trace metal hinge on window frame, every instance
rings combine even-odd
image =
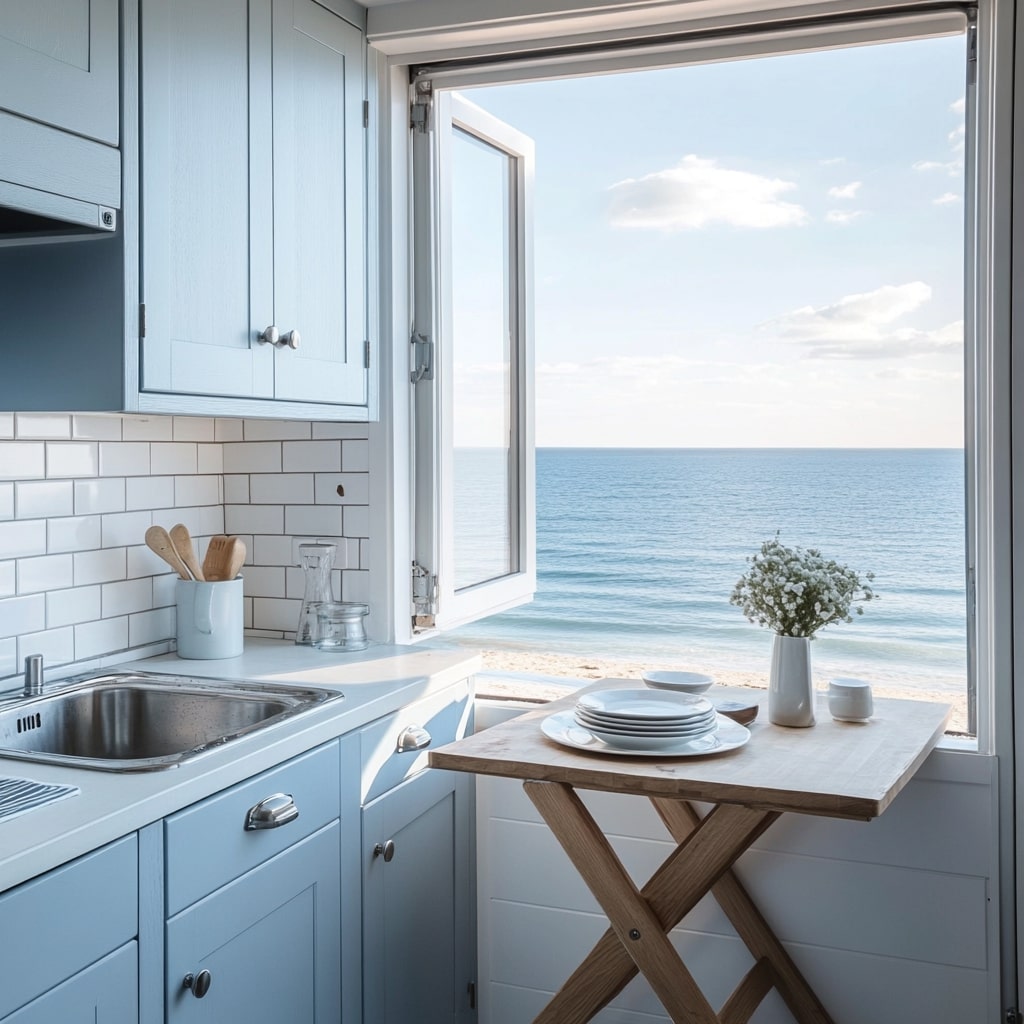
[[[364,368],[369,370],[371,361],[371,348],[369,340],[364,340]]]
[[[139,337],[143,339],[146,335],[146,307],[145,303],[140,303],[139,310]]]
[[[1005,1024],[1021,1024],[1022,1020],[1021,1014],[1016,1007],[1010,1007],[1005,1010],[1005,1014],[1004,1018]]]
[[[968,22],[966,39],[967,59],[967,83],[973,85],[977,83],[978,38],[978,27],[977,22],[978,12],[976,7],[968,8]]]
[[[435,624],[437,588],[437,578],[418,563],[414,561],[412,565],[412,587],[413,621],[414,631],[433,628]]]
[[[423,81],[416,84],[417,99],[411,104],[410,115],[410,127],[418,133],[426,133],[430,131],[431,125],[431,116],[433,101],[433,93],[432,84],[428,81]]]
[[[428,336],[418,333],[414,333],[411,338],[411,343],[414,349],[413,355],[414,367],[410,373],[410,379],[413,384],[417,384],[423,380],[433,380],[433,343]]]

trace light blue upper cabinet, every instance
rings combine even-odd
[[[312,0],[143,0],[141,53],[142,299],[145,305],[145,334],[141,341],[141,391],[273,400],[274,415],[301,414],[284,403],[313,403],[326,406],[366,406],[368,399],[364,349],[364,42],[360,31]]]

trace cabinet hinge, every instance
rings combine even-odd
[[[415,560],[412,564],[412,586],[413,620],[414,631],[422,629],[433,628],[435,624],[437,585],[436,577],[420,565]]]
[[[420,133],[427,133],[431,126],[432,98],[432,84],[428,81],[421,81],[416,84],[417,97],[411,105],[410,120],[410,127]]]
[[[146,307],[145,303],[140,303],[139,310],[139,337],[143,339],[146,335]]]
[[[476,1009],[476,987],[474,982],[469,982],[467,990],[469,999],[469,1009]]]
[[[413,347],[413,368],[410,373],[411,383],[416,384],[423,380],[433,380],[433,344],[428,336],[415,332],[410,340]]]
[[[371,349],[369,340],[364,340],[364,368],[369,369],[371,357]]]
[[[363,127],[366,128],[369,126],[369,114],[370,106],[368,100],[364,100],[362,105],[363,121]]]

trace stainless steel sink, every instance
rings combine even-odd
[[[115,673],[68,681],[58,691],[0,706],[0,756],[98,770],[133,772],[171,768],[206,751],[282,721],[326,701],[342,697],[338,691],[257,683],[210,683],[182,677],[137,673]]]

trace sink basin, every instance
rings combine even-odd
[[[140,673],[115,673],[71,681],[56,692],[18,701],[0,710],[0,756],[98,770],[133,772],[171,768],[206,751],[279,722],[326,701],[342,697],[338,691],[257,683],[211,683],[180,677]]]

